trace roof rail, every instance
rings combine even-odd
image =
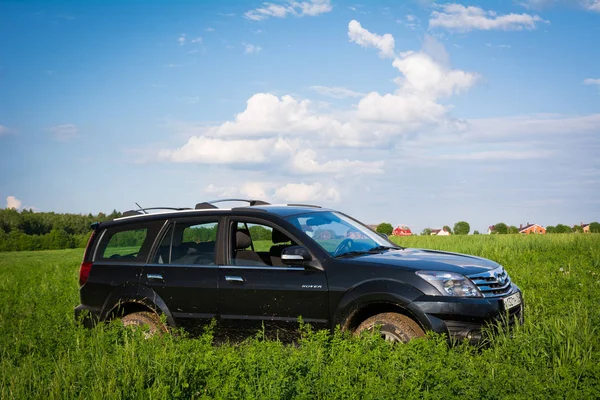
[[[190,210],[190,208],[185,208],[163,207],[151,207],[149,208],[140,208],[135,210],[131,210],[125,211],[122,215],[122,217],[127,217],[131,216],[145,214],[149,214],[145,211],[152,210],[171,210],[175,211]]]
[[[322,208],[321,206],[308,204],[292,203],[294,204],[287,204],[287,206],[292,206],[307,207],[318,208]]]
[[[224,202],[247,202],[251,206],[266,205],[270,205],[270,203],[260,200],[238,199],[221,199],[219,200],[209,201],[196,204],[195,209],[212,209],[219,208],[213,204]]]

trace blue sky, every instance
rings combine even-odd
[[[418,231],[466,220],[480,232],[498,221],[516,225],[532,222],[547,225],[600,221],[600,0],[550,0],[469,2],[296,0],[292,1],[203,1],[169,1],[1,2],[0,15],[0,198],[10,207],[81,213],[131,209],[136,201],[145,206],[191,206],[200,201],[226,197],[262,198],[274,203],[309,202],[340,209],[368,223],[406,224]]]

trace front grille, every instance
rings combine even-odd
[[[501,297],[509,293],[511,289],[511,283],[510,278],[502,266],[495,269],[477,274],[469,275],[468,277],[478,288],[485,298]]]

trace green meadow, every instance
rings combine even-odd
[[[463,345],[449,346],[443,336],[433,336],[404,345],[392,345],[373,335],[357,338],[342,332],[313,332],[309,326],[299,326],[302,338],[293,344],[264,339],[260,332],[242,342],[214,345],[211,331],[196,337],[179,334],[159,336],[145,339],[142,332],[125,329],[117,322],[102,325],[90,330],[78,326],[73,319],[73,308],[79,303],[78,271],[83,249],[0,253],[0,398],[5,399],[138,399],[187,398],[327,399],[331,398],[360,399],[460,398],[467,399],[600,398],[600,234],[559,234],[542,236],[491,235],[439,237],[415,236],[397,240],[403,246],[439,249],[479,255],[501,263],[524,292],[526,323],[508,334],[495,333],[486,347]]]

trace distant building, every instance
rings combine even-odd
[[[527,223],[524,227],[521,223],[519,230],[519,233],[524,234],[546,234],[546,230],[543,226],[536,224],[531,224]]]
[[[491,226],[489,226],[488,229],[487,234],[491,234],[495,233],[495,226],[493,225]]]
[[[444,236],[450,236],[451,234],[450,232],[443,229],[432,229],[431,231],[431,235]]]
[[[581,223],[580,225],[581,225],[583,233],[590,233],[590,224],[585,224]]]
[[[393,236],[408,236],[412,235],[412,230],[411,232],[410,228],[405,225],[400,225],[393,230],[392,235]]]

